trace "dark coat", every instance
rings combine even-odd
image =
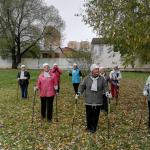
[[[24,74],[25,77],[27,77],[27,79],[19,79],[19,81],[18,81],[20,85],[28,85],[29,83],[30,75],[28,71],[25,71]],[[17,78],[20,78],[21,70],[19,73],[18,71]]]
[[[97,81],[97,92],[93,91],[91,91],[92,82],[93,82],[90,76],[92,75],[88,75],[87,78],[86,76],[80,85],[79,88],[79,93],[81,93],[82,94],[85,90],[85,103],[89,105],[102,105],[103,103],[103,92],[104,94],[107,90],[108,91],[107,83],[106,82],[104,78],[105,77],[99,76],[99,77]]]

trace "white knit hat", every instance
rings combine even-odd
[[[76,62],[75,64],[74,62],[73,66],[77,66]]]
[[[25,65],[21,65],[21,68],[25,68],[26,66]]]
[[[48,63],[44,63],[43,65],[43,69],[45,66],[49,66],[49,64]]]
[[[56,62],[55,64],[54,62],[53,66],[57,66]]]
[[[92,64],[90,68],[91,73],[94,69],[99,69],[99,66],[96,64]]]

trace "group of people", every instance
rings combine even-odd
[[[90,72],[82,81],[82,75],[81,71],[76,63],[74,63],[73,66],[72,71],[68,73],[70,74],[68,75],[72,77],[72,83],[74,90],[75,95],[75,99],[79,99],[78,98],[83,92],[85,97],[86,119],[87,126],[86,130],[92,133],[96,132],[100,111],[101,109],[105,109],[106,113],[108,110],[108,103],[110,98],[118,98],[118,95],[121,77],[121,73],[118,67],[119,66],[115,66],[113,70],[108,74],[106,72],[104,67],[100,67],[96,64],[92,64],[90,68]],[[43,70],[40,74],[37,81],[36,85],[34,89],[36,92],[38,89],[41,101],[41,116],[42,120],[46,118],[48,122],[52,122],[53,107],[53,103],[55,95],[59,93],[60,89],[60,77],[62,73],[62,70],[58,67],[57,63],[56,65],[55,63],[51,69],[48,63],[44,63],[43,66]],[[21,65],[21,70],[18,74],[17,76],[19,85],[20,85],[22,99],[26,99],[28,97],[28,93],[27,91],[29,83],[30,75],[28,71],[26,69],[25,65]],[[143,91],[143,95],[147,97],[148,97],[149,119],[149,123],[148,127],[150,132],[150,75],[146,83]]]
[[[72,78],[72,83],[74,90],[75,95],[75,99],[78,99],[79,95],[83,93],[84,91],[85,95],[86,119],[87,125],[87,130],[92,133],[96,132],[99,117],[100,111],[102,108],[108,111],[107,108],[108,102],[107,104],[107,99],[111,97],[111,92],[113,97],[115,97],[119,86],[119,82],[121,78],[121,74],[117,66],[115,67],[113,71],[110,72],[110,75],[106,75],[105,68],[101,67],[100,67],[96,64],[92,64],[90,68],[90,74],[82,80],[82,75],[81,71],[76,63],[74,63],[71,72],[69,72],[69,76],[73,77]],[[43,66],[43,70],[40,74],[36,83],[36,85],[34,88],[35,91],[39,90],[39,93],[41,101],[41,116],[42,120],[47,119],[48,123],[52,121],[53,111],[53,103],[55,95],[59,94],[60,86],[60,75],[62,74],[62,70],[59,68],[57,64],[54,64],[52,68],[50,70],[50,67],[48,63],[44,63]],[[22,99],[26,99],[28,96],[28,92],[27,92],[30,76],[29,72],[26,69],[25,65],[21,65],[21,70],[18,74],[17,76],[21,91],[22,95]]]
[[[38,78],[37,83],[36,81],[36,86],[34,87],[34,91],[39,91],[39,93],[41,101],[41,117],[43,121],[46,117],[47,119],[47,121],[50,122],[52,121],[53,107],[54,96],[59,93],[60,85],[60,75],[62,74],[62,70],[59,68],[57,64],[54,64],[52,69],[50,69],[50,67],[48,63],[44,63],[43,65],[43,69]],[[27,99],[28,95],[28,92],[27,92],[30,76],[29,72],[26,69],[25,65],[21,65],[21,71],[17,74],[18,82],[19,86],[20,84],[21,94],[22,99]]]
[[[78,85],[75,89],[75,86],[74,88],[75,94],[75,98],[78,98],[83,92],[85,96],[86,120],[87,126],[86,130],[92,133],[95,133],[96,131],[99,118],[100,111],[101,109],[105,109],[106,112],[108,112],[108,99],[114,97],[112,98],[117,97],[118,92],[119,88],[119,85],[121,77],[121,72],[120,72],[118,67],[117,66],[111,71],[109,75],[107,75],[104,67],[100,67],[96,64],[92,64],[90,68],[90,74],[85,77],[81,83],[80,82],[82,76],[81,72],[77,66],[77,64],[73,64],[73,69],[71,73],[72,77],[72,79],[73,87],[75,83]],[[78,78],[78,82],[74,82],[76,81],[74,80],[77,76]],[[77,89],[77,87],[78,87],[80,88]]]

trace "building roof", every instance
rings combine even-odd
[[[62,48],[62,50],[64,53],[67,52],[74,52],[75,50],[71,48],[67,47],[63,47],[65,48]]]
[[[108,42],[103,38],[93,38],[91,44],[108,44]]]

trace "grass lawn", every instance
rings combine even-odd
[[[111,101],[110,126],[110,140],[107,139],[107,115],[102,111],[100,115],[100,119],[97,132],[94,134],[87,133],[85,130],[85,126],[86,124],[85,119],[84,98],[81,96],[77,106],[76,118],[73,130],[73,133],[71,129],[72,125],[72,121],[74,110],[74,102],[73,90],[72,85],[70,79],[67,75],[67,73],[64,73],[61,78],[61,93],[58,97],[58,122],[55,121],[56,117],[55,110],[55,101],[54,106],[53,122],[51,123],[44,122],[41,127],[40,114],[40,102],[38,94],[36,98],[35,111],[35,115],[33,124],[31,123],[32,117],[32,104],[34,92],[33,87],[40,71],[36,70],[29,71],[31,72],[31,81],[29,87],[29,100],[21,100],[20,97],[17,101],[17,84],[16,77],[17,71],[13,70],[0,70],[0,139],[0,150],[4,149],[5,150],[61,150],[109,150],[146,150],[150,149],[150,138],[147,134],[147,103],[144,103],[144,99],[142,95],[143,88],[145,81],[149,74],[147,73],[123,73],[123,77],[121,84],[118,107],[115,105],[115,101]]]

